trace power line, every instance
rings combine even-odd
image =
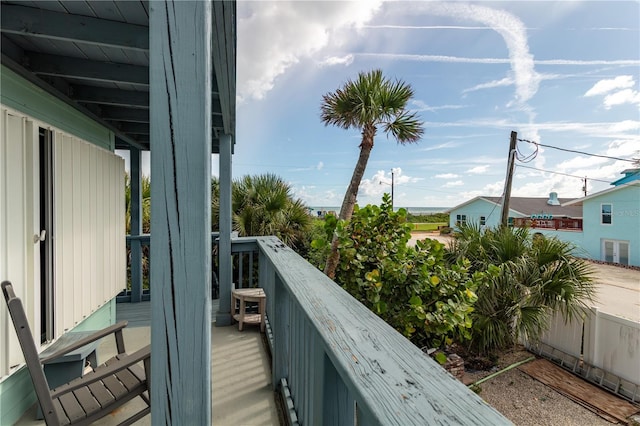
[[[622,158],[603,155],[589,153],[581,151],[567,149],[543,144],[537,142],[524,139],[518,139],[518,141],[525,142],[539,146],[550,148],[562,151],[580,154],[590,156],[604,158],[614,160],[629,162],[633,163],[637,160],[630,159],[626,159]]]
[[[600,179],[590,178],[581,176],[573,175],[565,173],[553,171],[541,169],[533,167],[521,165],[517,165],[517,167],[519,167],[531,169],[543,172],[562,175],[581,179],[585,179],[585,178],[589,180],[594,181],[606,183],[610,183],[612,182]]]

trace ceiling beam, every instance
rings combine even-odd
[[[121,131],[127,134],[142,135],[150,135],[150,130],[149,123],[138,123],[125,122],[117,124],[117,127],[119,127]]]
[[[103,46],[148,51],[149,47],[149,35],[147,26],[138,25],[72,14],[50,11],[42,9],[8,4],[2,4],[1,31],[7,33],[61,40]]]
[[[149,110],[140,108],[126,108],[107,106],[101,107],[101,116],[106,120],[115,121],[137,123],[149,123]]]
[[[78,102],[89,103],[94,103],[108,105],[130,107],[136,107],[149,108],[149,93],[147,92],[122,90],[118,89],[110,89],[90,86],[74,85],[73,88],[72,98]]]
[[[149,82],[149,72],[148,67],[143,66],[95,61],[85,59],[31,52],[26,54],[28,61],[27,67],[37,74],[88,80],[119,83],[128,83],[148,86]]]

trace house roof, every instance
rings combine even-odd
[[[582,210],[581,206],[572,206],[566,207],[565,204],[573,200],[569,198],[559,198],[560,205],[547,205],[548,197],[510,197],[509,210],[527,217],[533,214],[539,214],[543,213],[550,214],[554,216],[565,216],[574,218],[578,218],[582,217]],[[450,209],[448,213],[454,210],[459,209],[478,200],[483,200],[500,207],[502,201],[502,197],[479,196],[472,199]]]
[[[115,148],[135,148],[150,150],[149,109],[149,2],[145,0],[113,1],[88,1],[66,0],[33,2],[1,0],[1,63],[24,78],[100,123],[115,133]],[[212,55],[212,152],[219,152],[219,134],[235,134],[236,2],[212,2]]]
[[[634,181],[640,180],[640,168],[637,168],[633,169],[627,169],[621,172],[625,176],[611,183],[611,185],[617,186],[619,185],[628,183]]]
[[[622,184],[584,197],[576,199],[566,202],[560,202],[564,206],[570,207],[577,206],[582,206],[583,202],[601,196],[630,187],[640,187],[640,182],[632,182],[630,183]]]

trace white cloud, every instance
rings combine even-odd
[[[431,106],[420,100],[411,100],[410,103],[413,106],[412,111],[421,112],[427,111],[430,112],[436,112],[442,110],[446,110],[459,109],[466,108],[466,105],[449,105]]]
[[[443,186],[443,187],[448,188],[462,186],[464,185],[464,182],[462,180],[458,180],[456,181],[452,181],[446,182]]]
[[[390,193],[392,180],[391,173],[383,170],[379,170],[369,179],[363,179],[360,185],[359,192],[359,196],[379,196],[385,193]],[[408,176],[403,173],[401,168],[394,168],[393,171],[394,175],[393,177],[394,191],[399,186],[407,184],[419,182],[422,178]]]
[[[467,173],[472,174],[484,174],[488,172],[489,166],[487,165],[483,165],[481,166],[477,166],[467,170]]]
[[[607,95],[604,100],[604,105],[606,109],[610,109],[612,106],[626,104],[636,104],[640,105],[640,92],[630,89],[626,89],[621,91],[620,91]]]
[[[452,173],[446,173],[444,174],[439,174],[434,176],[435,178],[444,179],[454,179],[460,177],[459,175]]]
[[[238,40],[237,77],[238,97],[240,102],[248,98],[261,99],[274,87],[276,78],[302,59],[317,53],[333,40],[338,44],[342,39],[338,33],[347,28],[358,28],[369,20],[380,5],[380,1],[362,2],[317,2],[295,1],[277,1],[275,2],[238,2]]]
[[[588,90],[584,95],[586,97],[598,95],[603,95],[612,91],[619,89],[625,89],[633,87],[635,83],[632,75],[623,75],[617,77],[613,79],[606,79],[598,81],[595,85]]]
[[[353,63],[354,57],[351,53],[342,57],[333,56],[325,58],[324,60],[320,62],[321,67],[322,66],[327,66],[342,65],[347,66]]]
[[[514,80],[510,77],[506,77],[499,80],[495,80],[485,83],[479,84],[470,88],[463,90],[462,93],[467,93],[480,90],[509,86],[514,84]]]
[[[321,161],[317,164],[316,169],[318,170],[322,170],[324,167],[324,163]]]

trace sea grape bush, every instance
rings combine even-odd
[[[403,208],[393,213],[389,195],[385,194],[381,206],[369,205],[363,208],[356,208],[350,222],[339,221],[334,225],[339,241],[340,260],[337,268],[335,281],[356,298],[418,346],[439,347],[450,343],[454,339],[461,340],[470,338],[472,323],[470,314],[477,299],[475,291],[485,278],[482,272],[469,273],[469,261],[461,260],[450,265],[446,265],[444,246],[437,241],[427,239],[412,247],[407,246],[410,236],[411,225],[406,222],[406,212]],[[331,239],[314,242],[317,249]]]

